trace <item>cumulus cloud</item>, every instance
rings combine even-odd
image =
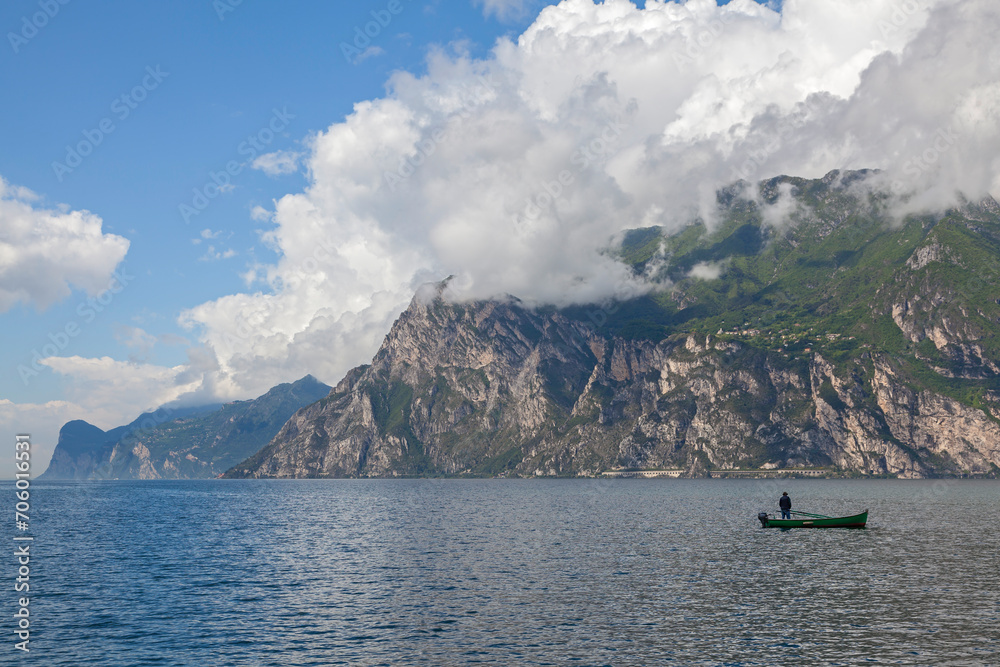
[[[92,295],[96,295],[109,287],[115,269],[124,258],[130,242],[121,236],[103,233],[101,218],[87,211],[72,211],[65,207],[52,209],[39,206],[39,197],[29,190],[11,185],[0,177],[0,313],[21,302],[43,309],[68,296],[74,288],[81,289]]]
[[[272,216],[272,212],[259,205],[255,205],[251,208],[250,215],[251,219],[258,222],[270,221]]]
[[[251,165],[254,168],[262,171],[269,176],[277,176],[296,172],[302,154],[294,151],[277,151],[275,152],[263,154],[254,159]],[[366,57],[364,53],[360,58]],[[366,54],[373,49],[369,49]]]
[[[72,357],[48,357],[40,362],[67,379],[68,402],[81,407],[89,417],[81,417],[105,429],[125,423],[143,412],[165,405],[194,390],[200,385],[200,379],[190,377],[185,366],[166,367],[149,364],[118,361],[108,357],[92,358]]]
[[[42,403],[17,403],[0,397],[0,436],[13,443],[14,434],[29,432],[32,437],[33,472],[40,473],[44,470],[58,441],[59,428],[68,421],[82,419],[105,430],[129,423],[142,413],[173,402],[181,395],[189,394],[201,386],[201,379],[186,375],[184,367],[167,368],[153,365],[122,362],[107,358],[89,359],[76,356],[47,358],[41,362],[64,377],[68,390],[67,400]],[[0,477],[13,473],[12,458],[8,462],[0,461]],[[138,330],[140,340],[144,333]]]
[[[203,363],[215,391],[245,394],[311,371],[329,383],[374,352],[391,323],[421,282],[453,275],[452,292],[460,300],[512,293],[531,303],[569,304],[636,295],[652,287],[601,252],[622,229],[658,224],[674,230],[698,215],[711,226],[716,214],[716,189],[740,179],[754,181],[784,173],[816,178],[833,169],[877,168],[909,208],[947,206],[960,190],[974,198],[1000,189],[1000,129],[995,121],[1000,110],[1000,7],[990,0],[870,0],[787,0],[780,11],[748,0],[647,3],[643,10],[624,0],[568,0],[545,9],[517,41],[500,40],[487,59],[474,60],[462,52],[432,51],[425,75],[394,74],[386,98],[360,102],[347,118],[310,138],[307,188],[277,200],[273,213],[255,210],[255,218],[273,223],[263,240],[281,259],[245,274],[257,292],[231,295],[192,308],[181,317],[205,345]],[[518,2],[483,2],[487,12],[517,9]],[[775,221],[794,211],[774,208]]]

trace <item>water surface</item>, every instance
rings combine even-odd
[[[987,481],[521,480],[305,480],[58,483],[33,485],[32,650],[25,658],[7,647],[19,664],[128,666],[149,665],[566,665],[851,665],[869,662],[912,665],[998,664],[1000,632],[1000,483]],[[782,490],[790,492],[796,509],[839,516],[871,509],[867,530],[762,530],[755,518],[759,509],[775,510]],[[14,609],[14,592],[4,596],[5,609]],[[3,525],[4,540],[12,545],[12,526]],[[5,483],[2,496],[13,498],[12,484]],[[8,557],[9,579],[17,569]]]

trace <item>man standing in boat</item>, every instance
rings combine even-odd
[[[784,492],[779,500],[779,506],[781,510],[782,519],[791,519],[791,500],[787,492]]]

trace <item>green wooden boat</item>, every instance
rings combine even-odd
[[[763,527],[794,528],[865,528],[868,514],[868,509],[857,515],[842,517],[832,517],[795,511],[789,512],[796,518],[788,519],[778,519],[764,512],[759,512],[758,517]]]

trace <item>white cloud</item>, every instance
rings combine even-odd
[[[293,173],[298,170],[298,164],[301,157],[301,153],[290,151],[278,151],[259,155],[252,163],[252,167],[261,171],[270,176],[276,176]],[[365,57],[364,53],[359,59]]]
[[[0,177],[0,313],[8,310],[17,303],[27,303],[43,309],[70,295],[73,288],[81,289],[94,296],[109,287],[114,270],[124,258],[129,247],[129,241],[120,236],[102,233],[102,219],[87,211],[72,211],[65,207],[56,210],[38,207],[38,197],[28,189],[12,186]]]
[[[383,55],[385,54],[385,50],[378,46],[370,46],[354,59],[354,64],[357,64],[369,58]]]
[[[69,401],[82,407],[90,417],[80,417],[102,428],[109,428],[126,423],[143,412],[162,406],[195,389],[200,383],[200,379],[191,379],[185,366],[165,367],[148,364],[118,361],[107,357],[91,358],[73,357],[50,357],[40,362],[70,380],[67,384]]]
[[[428,57],[427,75],[395,74],[386,98],[357,103],[352,115],[310,138],[308,154],[280,152],[261,157],[254,166],[274,176],[304,167],[309,186],[276,201],[272,211],[254,205],[250,218],[270,225],[261,241],[280,258],[272,264],[254,263],[244,274],[250,293],[229,295],[191,308],[180,319],[201,340],[184,367],[166,368],[103,359],[51,358],[44,362],[73,381],[68,402],[16,407],[30,429],[81,417],[108,429],[181,395],[187,403],[256,396],[276,384],[310,373],[333,384],[352,366],[369,359],[420,283],[455,274],[450,292],[460,300],[513,293],[530,302],[568,304],[639,293],[651,287],[600,252],[623,229],[660,224],[672,230],[699,215],[712,224],[716,189],[742,177],[751,182],[783,173],[816,178],[835,168],[880,167],[910,208],[946,206],[960,189],[973,198],[1000,189],[1000,42],[1000,7],[987,0],[869,0],[786,0],[781,14],[749,0],[648,3],[643,11],[623,0],[568,0],[544,10],[517,42],[501,40],[485,61],[437,50]],[[129,246],[125,239],[101,233],[101,220],[90,213],[42,210],[32,192],[0,184],[0,311],[19,299],[45,306],[66,293],[71,285],[99,292]],[[798,213],[786,194],[764,212],[770,224],[783,225]],[[709,280],[725,271],[724,263],[695,266],[690,275]],[[140,352],[152,342],[144,331],[121,332]],[[36,274],[16,271],[30,268],[15,245],[40,258]],[[485,11],[517,11],[521,3],[484,2]],[[198,240],[209,244],[219,234],[207,229]],[[228,252],[209,247],[208,257],[221,260]],[[15,408],[0,400],[0,421]]]
[[[0,398],[0,435],[12,443],[16,433],[29,433],[32,437],[32,472],[36,475],[44,471],[57,443],[59,429],[68,421],[82,419],[105,430],[129,423],[142,413],[162,406],[195,389],[201,384],[201,379],[186,375],[183,367],[171,368],[115,361],[109,358],[89,359],[74,357],[49,357],[41,362],[67,378],[68,400],[47,402],[43,404],[19,403]],[[13,472],[12,459],[0,461],[0,478],[9,478]]]
[[[209,245],[204,255],[200,256],[198,261],[216,261],[235,257],[238,253],[233,249],[229,249],[222,251],[217,250],[214,245]]]
[[[147,359],[158,341],[157,337],[150,334],[141,328],[122,324],[116,324],[114,330],[114,335],[116,340],[130,350],[130,361],[134,362],[139,361],[143,361]]]
[[[57,443],[59,429],[68,421],[91,418],[86,409],[69,401],[52,401],[42,404],[19,404],[0,397],[0,435],[6,442],[13,442],[16,434],[29,434],[31,438],[31,447],[32,475],[36,476],[45,470]],[[11,479],[15,471],[13,456],[0,458],[0,479]]]
[[[754,193],[749,193],[752,198],[756,199],[759,205],[763,222],[779,230],[794,226],[802,212],[802,206],[799,199],[794,196],[792,184],[782,182],[778,187],[778,195],[776,200],[772,203],[763,202],[759,197],[753,197]]]
[[[256,205],[251,208],[250,215],[251,219],[258,222],[270,221],[273,214],[272,212],[259,205]]]
[[[730,260],[723,260],[715,262],[703,262],[695,264],[688,273],[689,277],[702,280],[710,281],[720,278],[728,266]]]
[[[504,21],[518,18],[526,14],[530,6],[536,4],[531,0],[476,0],[476,4],[482,6],[484,15],[489,16],[495,16],[499,19]]]
[[[246,273],[260,291],[227,296],[188,310],[181,319],[201,336],[210,383],[217,392],[247,395],[310,371],[333,383],[350,367],[369,358],[419,283],[453,274],[455,298],[483,298],[511,292],[530,302],[565,304],[640,293],[651,287],[600,252],[623,229],[656,224],[676,229],[696,214],[713,223],[716,189],[741,178],[753,181],[783,173],[816,178],[835,168],[881,167],[913,206],[945,206],[959,189],[974,197],[1000,187],[1000,129],[995,121],[1000,101],[1000,8],[988,0],[940,0],[906,4],[891,0],[788,0],[780,14],[750,0],[735,0],[720,8],[713,0],[649,3],[641,10],[626,0],[568,0],[544,10],[516,42],[501,40],[485,61],[436,50],[428,57],[427,75],[394,74],[387,98],[358,103],[350,116],[312,138],[305,161],[310,181],[306,190],[277,200],[265,242],[281,259]],[[486,4],[495,11],[518,3]],[[774,208],[775,221],[792,211]]]
[[[213,231],[209,228],[201,230],[199,237],[192,239],[192,245],[200,245],[205,240],[212,240],[218,238],[222,235],[223,231]]]

